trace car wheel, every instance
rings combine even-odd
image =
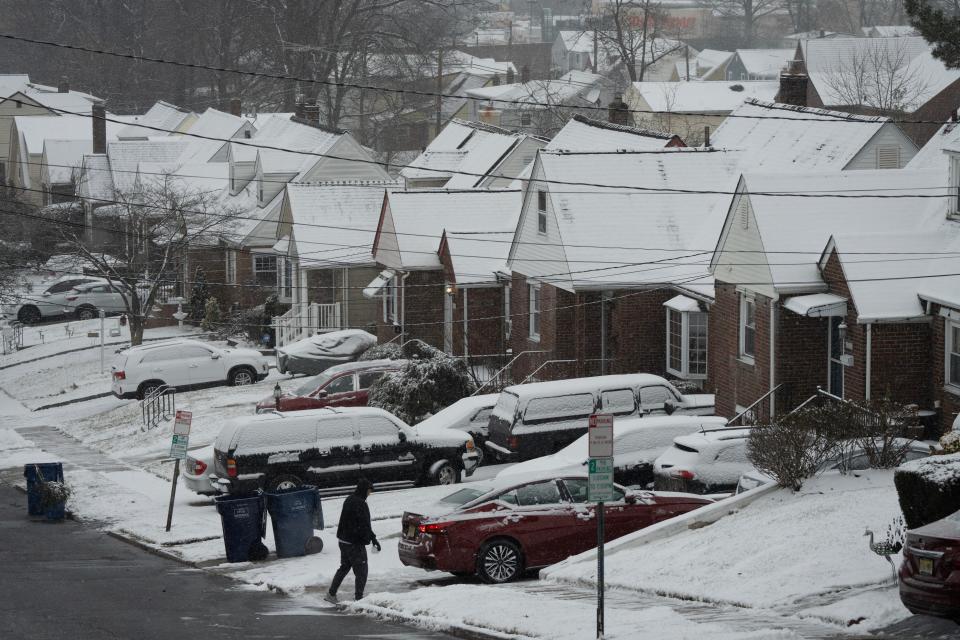
[[[99,316],[97,310],[91,307],[82,307],[76,311],[76,315],[77,319],[82,320],[90,320]]]
[[[519,577],[523,571],[523,561],[521,552],[518,546],[510,540],[498,539],[486,543],[482,546],[478,555],[478,562],[477,575],[486,583],[496,584],[509,582]]]
[[[256,381],[256,376],[254,372],[248,368],[242,367],[231,372],[230,379],[230,384],[233,386],[244,386],[252,384]]]
[[[273,476],[267,481],[266,488],[267,490],[272,492],[300,488],[303,484],[302,480],[298,477],[292,474],[282,474],[284,475]]]
[[[25,306],[18,311],[18,320],[24,324],[33,324],[41,320],[41,312],[36,307],[30,306]]]
[[[160,381],[147,381],[140,385],[137,392],[137,397],[140,401],[154,392],[164,384]]]
[[[453,464],[446,462],[437,468],[433,475],[433,480],[436,485],[452,485],[458,483],[460,480],[460,475],[458,470]]]

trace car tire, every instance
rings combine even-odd
[[[162,381],[156,380],[151,380],[141,383],[137,390],[137,399],[141,401],[154,390],[164,384]]]
[[[291,474],[280,474],[275,476],[271,476],[267,481],[265,487],[267,491],[274,492],[280,490],[285,490],[297,488],[303,486],[303,481],[298,476]]]
[[[518,545],[510,540],[501,538],[488,541],[482,545],[477,557],[477,575],[484,582],[490,584],[500,584],[515,580],[523,574],[524,564],[522,553]]]
[[[230,372],[229,379],[229,384],[232,386],[245,386],[253,384],[257,381],[257,376],[255,371],[248,367],[237,367]]]
[[[460,482],[460,470],[450,462],[445,462],[435,470],[431,476],[432,483],[439,486],[446,486],[456,484]]]
[[[38,308],[34,306],[23,306],[18,312],[17,316],[19,321],[24,324],[30,325],[40,321],[42,316]]]
[[[89,320],[97,318],[99,314],[97,310],[93,307],[86,306],[84,307],[80,307],[75,313],[77,320]]]

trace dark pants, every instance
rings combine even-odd
[[[340,542],[341,564],[334,577],[329,592],[335,595],[345,577],[352,569],[355,576],[355,595],[357,600],[362,599],[368,573],[366,545],[352,544]]]

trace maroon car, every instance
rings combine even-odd
[[[331,407],[367,407],[369,387],[385,373],[402,370],[407,360],[372,360],[346,363],[328,368],[323,373],[307,379],[291,394],[285,394],[281,396],[278,403],[272,395],[265,398],[257,404],[256,413],[265,413],[273,411],[293,411]]]
[[[960,623],[960,510],[942,519],[908,532],[906,545],[903,551],[903,560],[900,570],[899,588],[901,601],[912,613],[929,615],[952,619]]]
[[[484,582],[497,583],[508,582],[520,576],[527,570],[547,566],[596,546],[596,505],[587,501],[587,475],[572,474],[558,478],[548,477],[519,479],[512,483],[478,483],[463,488],[440,501],[430,516],[407,512],[402,517],[402,538],[399,544],[399,558],[404,565],[462,575],[477,574]],[[712,502],[708,499],[686,494],[631,493],[616,485],[617,501],[605,504],[606,540],[611,540]]]

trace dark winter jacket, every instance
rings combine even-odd
[[[341,513],[337,533],[338,540],[352,544],[365,545],[373,542],[376,538],[372,530],[370,513],[366,500],[368,484],[362,488],[362,495],[359,491],[362,487],[358,486],[358,491],[345,498]]]

